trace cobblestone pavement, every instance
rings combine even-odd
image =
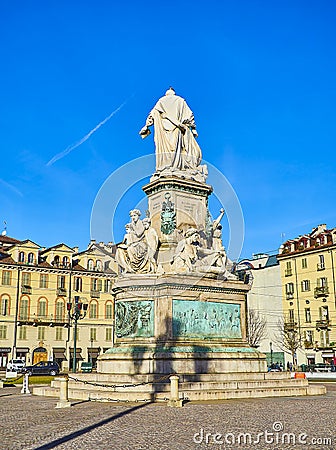
[[[241,400],[231,400],[219,403],[203,404],[190,403],[181,408],[170,408],[162,404],[124,404],[89,402],[77,402],[71,408],[55,409],[56,400],[52,399],[21,394],[18,387],[7,387],[0,390],[0,416],[2,420],[1,429],[0,449],[9,450],[23,449],[28,450],[34,449],[119,450],[134,450],[235,449],[279,450],[284,449],[336,449],[336,383],[327,384],[328,392],[325,396],[286,398],[276,398]]]

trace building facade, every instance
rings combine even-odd
[[[301,342],[296,355],[298,364],[317,363],[326,363],[334,364],[336,353],[336,288],[335,283],[336,229],[327,229],[326,225],[322,224],[313,229],[311,233],[286,241],[280,248],[278,259],[280,263],[282,286],[283,307],[285,320],[285,327],[297,330]]]
[[[247,297],[247,301],[248,311],[253,310],[260,318],[265,320],[266,324],[264,335],[260,341],[258,350],[266,354],[268,363],[270,365],[277,362],[285,366],[286,360],[284,351],[280,341],[281,339],[278,332],[279,324],[283,318],[282,301],[282,294],[280,268],[276,255],[259,254],[255,254],[252,259],[243,260],[239,265],[245,265],[249,270],[253,278],[252,286]]]
[[[73,323],[69,318],[68,309],[71,303],[72,311],[75,300],[89,305],[84,319],[78,321],[76,347],[76,361],[90,361],[94,364],[99,354],[111,346],[113,337],[113,304],[111,288],[118,269],[114,260],[115,247],[111,244],[107,245],[91,241],[87,249],[81,252],[64,244],[60,244],[49,248],[42,248],[31,240],[20,241],[4,235],[0,237],[0,369],[4,369],[9,359],[14,358],[23,359],[28,365],[43,360],[56,360],[63,369],[71,368],[74,356]]]

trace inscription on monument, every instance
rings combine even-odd
[[[116,332],[117,338],[126,337],[152,337],[154,334],[154,301],[118,301],[116,304]]]
[[[242,338],[240,311],[240,305],[220,302],[207,302],[180,300],[173,300],[173,333],[175,337],[194,338],[198,338],[203,339],[204,337],[213,338]]]

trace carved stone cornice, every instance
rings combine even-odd
[[[170,177],[165,178],[160,178],[142,187],[147,196],[162,191],[167,191],[174,190],[191,193],[198,196],[207,197],[211,194],[213,190],[212,186],[199,182],[191,180],[185,180],[180,178]]]

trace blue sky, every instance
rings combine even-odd
[[[242,256],[248,257],[253,253],[277,250],[283,232],[287,239],[305,233],[320,222],[336,227],[335,196],[336,49],[335,1],[265,1],[249,0],[225,1],[145,2],[89,1],[27,2],[14,0],[1,2],[0,11],[1,64],[0,79],[0,143],[1,155],[0,192],[0,222],[7,221],[8,234],[19,239],[29,238],[43,246],[49,246],[63,242],[84,249],[90,240],[90,216],[95,197],[106,179],[119,167],[136,158],[154,152],[153,135],[142,141],[138,134],[152,106],[170,85],[185,98],[194,113],[204,158],[220,170],[230,182],[240,200],[245,220],[245,240]],[[140,181],[127,194],[119,206],[114,226],[116,239],[122,237],[128,210],[143,198]],[[122,107],[84,143],[51,165],[46,165],[52,158],[80,140],[123,103]],[[213,201],[211,213],[216,216],[219,206]]]

